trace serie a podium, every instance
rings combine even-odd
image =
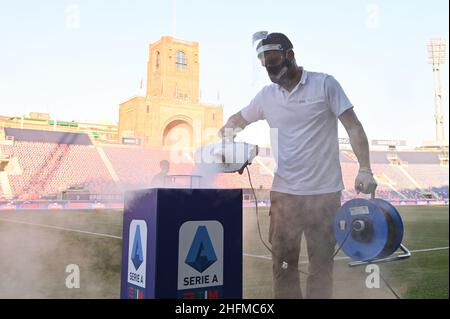
[[[169,188],[153,188],[127,192],[125,194],[123,226],[122,265],[121,280],[121,299],[147,299],[238,299],[242,298],[242,189],[191,189]]]

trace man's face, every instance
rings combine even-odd
[[[164,162],[160,164],[161,171],[165,173],[167,173],[169,170],[169,164],[166,162]]]
[[[277,51],[268,51],[259,57],[262,65],[265,67],[272,82],[276,83],[280,83],[281,78],[285,76],[289,70],[290,64],[285,55],[285,52]]]

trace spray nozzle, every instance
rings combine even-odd
[[[237,172],[241,174],[247,165],[251,164],[252,160],[258,155],[258,146],[241,142],[235,143],[229,143],[224,141],[221,143],[209,144],[204,146],[197,151],[195,155],[195,160],[196,166],[201,168],[209,172],[220,173],[232,173]]]

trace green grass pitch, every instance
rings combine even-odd
[[[102,210],[100,211],[40,211],[0,212],[0,298],[119,298],[121,261],[122,210]],[[411,259],[379,265],[383,275],[402,298],[448,298],[449,272],[449,207],[405,207],[398,208],[403,218],[405,226],[404,244],[413,252]],[[270,254],[262,244],[258,236],[254,208],[245,208],[244,213],[244,256],[243,260],[244,282],[243,290],[244,298],[272,298],[272,270]],[[392,294],[381,281],[380,288],[367,289],[365,282],[368,275],[363,267],[350,268],[343,254],[339,253],[335,262],[334,281],[334,298],[394,298]],[[80,289],[66,289],[65,281],[68,274],[65,270],[68,264],[77,264],[80,269]],[[263,237],[267,242],[268,220],[268,208],[260,208],[259,213]],[[306,247],[302,247],[300,267],[307,271]],[[302,285],[304,289],[305,276],[301,275]]]

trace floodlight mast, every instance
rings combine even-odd
[[[445,145],[445,132],[444,125],[443,102],[443,94],[441,82],[441,76],[440,71],[441,65],[445,64],[446,47],[446,43],[444,38],[434,38],[429,41],[427,46],[429,55],[429,62],[433,68],[435,99],[435,110],[436,132],[436,141],[439,146],[442,147]]]

